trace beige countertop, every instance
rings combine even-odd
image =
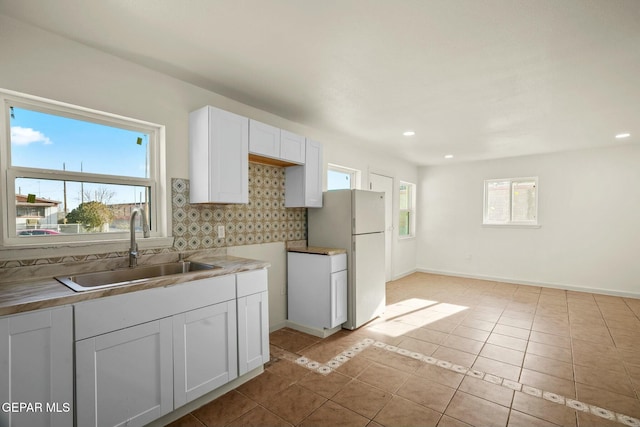
[[[342,254],[346,253],[346,249],[334,248],[319,247],[311,246],[295,246],[287,248],[287,251],[292,252],[307,253],[311,254],[326,255],[330,256],[335,255]]]
[[[78,292],[73,291],[53,278],[39,279],[10,282],[0,284],[0,316],[5,315],[58,306],[98,298],[132,292],[158,287],[165,287],[195,280],[270,267],[268,262],[223,255],[217,256],[189,257],[190,260],[221,267],[213,270],[203,270],[154,278],[141,282],[128,285],[120,285],[110,288]]]

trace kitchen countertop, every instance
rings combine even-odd
[[[322,255],[326,255],[330,256],[335,255],[346,253],[346,249],[334,248],[319,247],[311,246],[295,246],[287,248],[287,252],[294,252],[314,254]]]
[[[159,287],[164,287],[201,279],[270,267],[270,263],[261,261],[224,255],[219,256],[190,257],[189,260],[222,267],[211,270],[203,270],[154,278],[141,282],[128,285],[120,285],[108,288],[78,292],[73,291],[53,278],[40,279],[0,284],[0,316],[53,307],[72,303]]]

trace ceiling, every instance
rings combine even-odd
[[[403,158],[420,165],[496,158],[633,143],[640,140],[640,0],[142,0],[0,0],[0,13],[89,45],[282,117]],[[631,137],[620,141],[613,135],[629,131]],[[402,136],[405,130],[416,131],[415,137]],[[445,154],[454,154],[454,159],[444,160]]]

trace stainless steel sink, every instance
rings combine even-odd
[[[185,261],[179,261],[177,262],[114,270],[110,270],[66,276],[55,277],[55,279],[75,291],[84,291],[111,287],[128,284],[138,283],[149,279],[203,270],[211,270],[220,268],[222,267],[195,262]]]

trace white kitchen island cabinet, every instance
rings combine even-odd
[[[190,203],[248,203],[248,160],[249,138],[249,119],[245,117],[210,106],[206,106],[198,110],[191,112],[189,116]]]
[[[346,254],[327,255],[308,253],[288,252],[288,319],[299,325],[316,329],[330,329],[335,328],[347,321],[347,269]]]
[[[268,362],[270,357],[269,343],[268,304],[268,288],[267,269],[252,271],[237,274],[237,288],[238,336],[238,350],[239,374],[242,375]]]
[[[122,425],[131,426],[142,426],[173,410],[172,318],[165,318],[76,342],[76,379],[77,425],[101,427]]]
[[[0,403],[23,403],[32,405],[32,411],[0,411],[0,425],[16,427],[65,427],[73,425],[73,315],[71,306],[64,306],[55,308],[29,312],[0,318]]]
[[[321,143],[306,138],[305,153],[305,164],[300,166],[292,166],[285,168],[285,207],[322,207],[323,162],[323,148]]]

